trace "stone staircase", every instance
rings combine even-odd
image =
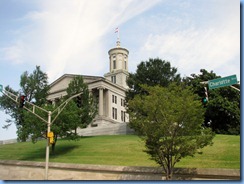
[[[131,129],[130,129],[126,123],[118,123],[116,124],[102,125],[95,127],[90,127],[82,129],[78,129],[77,132],[79,135],[84,136],[88,136],[105,135],[121,135],[132,134],[135,132]]]

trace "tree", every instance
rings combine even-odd
[[[75,129],[75,133],[77,129],[78,128],[85,128],[90,124],[95,117],[97,113],[97,104],[96,100],[90,93],[88,87],[88,85],[84,83],[83,78],[82,76],[77,76],[70,82],[68,87],[67,90],[67,97],[69,97],[75,94],[82,92],[82,94],[75,99],[75,101],[79,110],[78,112],[80,119],[77,124],[77,126]]]
[[[48,83],[47,76],[44,72],[41,71],[40,66],[36,66],[35,70],[30,75],[27,71],[22,74],[20,78],[20,85],[21,89],[19,90],[15,90],[13,89],[9,86],[5,87],[5,90],[10,92],[18,96],[19,92],[20,90],[22,94],[22,95],[26,96],[26,101],[32,102],[38,105],[42,105],[45,103],[48,89],[49,89]],[[14,123],[16,124],[17,130],[18,139],[25,142],[28,137],[28,131],[24,128],[26,123],[23,117],[23,110],[19,108],[19,104],[17,104],[9,99],[9,98],[4,95],[0,97],[0,105],[1,109],[5,111],[5,113],[10,115],[11,119],[7,119],[6,122],[7,124],[3,128],[7,128]]]
[[[158,164],[162,166],[166,174],[166,179],[172,179],[174,165],[186,156],[194,156],[195,153],[200,153],[200,149],[208,145],[212,144],[212,140],[214,135],[211,131],[211,129],[202,127],[204,120],[204,109],[197,96],[193,94],[189,87],[184,87],[181,85],[176,85],[175,83],[168,86],[169,87],[151,86],[141,85],[143,90],[147,91],[147,94],[141,95],[142,94],[135,95],[134,99],[128,101],[128,110],[130,117],[130,125],[143,140],[145,141],[146,151]]]
[[[241,93],[230,87],[223,87],[218,89],[208,90],[208,98],[209,100],[206,106],[206,109],[204,125],[208,127],[211,127],[214,132],[224,134],[240,134],[240,94]],[[201,82],[219,78],[221,77],[217,75],[212,71],[210,72],[204,69],[199,70],[201,73],[197,75],[193,74],[189,77],[183,79],[184,83],[189,86],[192,86],[194,93],[199,95],[199,99],[204,96],[204,85],[199,83]],[[234,87],[240,88],[239,84]]]
[[[40,70],[40,66],[36,66],[36,68],[33,72],[32,74],[28,74],[28,72],[26,71],[21,75],[20,84],[21,90],[26,97],[26,100],[30,102],[34,102],[37,105],[44,105],[42,104],[46,103],[46,98],[48,94],[49,87],[48,82],[48,75]]]
[[[126,93],[126,100],[133,99],[136,94],[138,94],[143,93],[143,92],[140,85],[145,84],[149,86],[153,86],[158,85],[165,87],[169,85],[170,83],[175,82],[180,82],[181,80],[180,74],[177,74],[177,68],[171,66],[170,62],[164,60],[158,59],[160,58],[152,59],[150,57],[149,61],[142,61],[137,67],[136,73],[130,73],[127,82],[129,89]]]
[[[54,134],[54,142],[52,145],[52,150],[53,154],[59,137],[60,138],[65,138],[71,140],[77,140],[79,137],[76,132],[75,130],[79,121],[79,109],[74,101],[70,100],[63,110],[57,117],[54,121],[54,117],[57,115],[58,111],[56,111],[56,113],[52,114],[52,119],[51,130]],[[22,133],[25,133],[30,137],[33,143],[37,142],[40,138],[46,138],[47,136],[47,123],[44,122],[34,115],[28,111],[24,111],[24,117],[25,123],[22,127],[22,130],[20,131],[19,136],[24,136],[26,135]],[[54,111],[58,106],[66,100],[63,98],[58,102],[56,102],[56,105],[50,104],[45,104],[45,105],[41,107],[47,111],[49,111],[54,112]],[[36,108],[35,113],[47,120],[47,113],[41,110],[37,109]]]

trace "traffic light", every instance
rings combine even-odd
[[[208,96],[207,87],[204,87],[204,97],[202,98],[202,102],[205,107],[208,102]]]
[[[76,100],[77,98],[76,102],[77,100],[77,107],[80,108],[81,108],[82,100],[81,96],[77,96]]]
[[[54,133],[53,132],[49,132],[47,136],[49,139],[49,144],[54,144]]]
[[[20,102],[19,107],[22,108],[24,107],[25,101],[25,97],[27,96],[21,95],[20,98]]]
[[[207,104],[208,101],[206,97],[203,97],[202,99],[202,103],[205,104]]]

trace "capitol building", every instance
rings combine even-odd
[[[129,117],[126,112],[125,105],[125,93],[128,88],[126,81],[129,75],[128,68],[128,61],[129,51],[125,48],[121,48],[119,38],[116,43],[116,47],[111,49],[108,51],[109,59],[109,67],[110,69],[108,73],[104,74],[104,76],[91,76],[83,75],[65,74],[57,79],[52,83],[50,84],[50,88],[47,99],[50,101],[54,102],[59,99],[66,95],[67,95],[66,90],[70,82],[77,76],[82,76],[84,81],[88,86],[89,91],[94,97],[98,99],[98,113],[91,124],[86,128],[77,130],[78,134],[83,136],[96,135],[107,135],[124,134],[128,134],[133,131],[128,127]]]

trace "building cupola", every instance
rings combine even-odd
[[[109,62],[110,66],[109,73],[105,74],[104,77],[109,80],[116,84],[117,84],[125,88],[128,88],[126,81],[129,74],[128,71],[128,58],[129,52],[126,48],[122,48],[120,45],[120,41],[119,38],[117,38],[116,47],[111,49],[108,51],[109,57]]]

